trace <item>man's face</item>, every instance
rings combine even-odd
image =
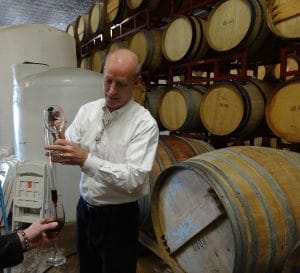
[[[136,75],[132,73],[130,69],[126,69],[126,64],[124,67],[120,67],[120,64],[115,63],[111,62],[108,62],[105,67],[104,76],[104,94],[105,92],[106,105],[109,109],[111,111],[118,109],[126,104],[132,97],[133,90],[137,83],[137,79]]]

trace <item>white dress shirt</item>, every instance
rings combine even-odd
[[[106,108],[104,99],[100,99],[84,105],[80,108],[74,120],[65,132],[66,139],[80,144],[89,154],[84,164],[81,169],[82,173],[80,184],[80,194],[86,201],[92,205],[118,204],[134,201],[149,193],[149,173],[151,170],[157,147],[159,132],[156,122],[149,112],[143,107],[132,100],[120,109],[111,112]]]

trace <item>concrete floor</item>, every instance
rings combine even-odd
[[[58,267],[49,267],[46,263],[47,257],[51,256],[53,252],[53,247],[51,246],[43,247],[36,249],[30,251],[25,253],[23,263],[10,269],[12,273],[43,273],[47,272],[54,273],[78,273],[78,263],[76,254],[75,241],[75,224],[66,224],[62,231],[61,237],[58,242],[58,248],[60,252],[64,254],[67,258],[67,262],[63,265]],[[172,272],[168,265],[163,261],[151,252],[146,249],[143,249],[143,253],[139,258],[137,268],[137,273],[172,273]]]

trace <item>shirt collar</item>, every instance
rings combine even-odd
[[[119,115],[120,115],[126,112],[131,106],[134,102],[133,97],[130,101],[120,108],[114,111],[110,112],[106,105],[105,104],[102,106],[103,116],[102,121],[105,126],[109,123]]]
[[[129,105],[133,104],[134,101],[133,98],[129,100],[125,105],[118,109],[113,111],[114,112],[110,112],[106,105],[105,106],[105,102],[103,106],[102,105],[102,110],[104,113],[108,113],[114,116],[119,115],[117,114],[121,114],[125,112],[132,106]]]

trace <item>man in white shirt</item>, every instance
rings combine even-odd
[[[119,49],[107,56],[104,72],[104,87],[105,99],[100,99],[86,104],[81,107],[74,120],[65,133],[65,139],[56,140],[55,145],[46,146],[46,149],[51,151],[52,160],[63,164],[80,165],[82,172],[80,184],[80,199],[77,206],[77,247],[79,259],[80,273],[135,273],[137,260],[138,228],[138,199],[149,192],[149,180],[148,176],[155,156],[159,133],[157,125],[150,112],[132,100],[132,93],[139,81],[139,68],[138,57],[128,49]]]

